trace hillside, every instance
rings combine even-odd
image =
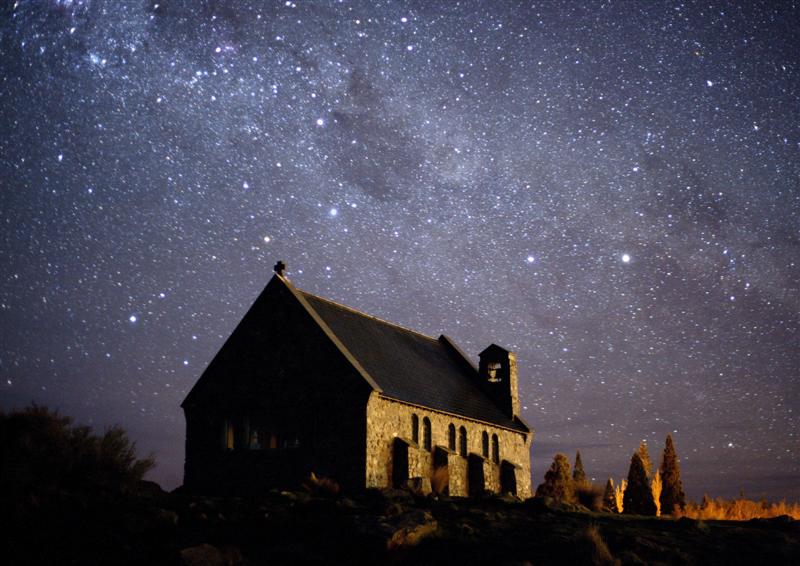
[[[211,498],[166,493],[150,482],[142,482],[137,490],[127,495],[108,492],[89,495],[65,492],[16,498],[5,511],[8,527],[2,533],[4,564],[165,564],[218,565],[324,563],[509,564],[800,564],[800,522],[785,518],[740,522],[677,520],[592,513],[576,506],[558,506],[539,498],[522,502],[513,498],[487,497],[473,500],[417,497],[406,491],[369,491],[354,497],[313,495],[305,492],[275,492],[263,498]]]

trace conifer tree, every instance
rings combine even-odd
[[[570,503],[574,501],[574,487],[570,472],[570,465],[566,455],[560,453],[555,455],[554,460],[550,468],[545,475],[544,482],[537,487],[536,496],[541,497],[551,497],[557,500]]]
[[[619,513],[624,512],[624,504],[623,506],[624,498],[624,493],[627,487],[627,479],[623,477],[620,481],[619,485],[615,486],[615,493],[616,507]]]
[[[603,499],[603,505],[604,509],[610,512],[615,513],[619,513],[615,491],[615,487],[612,478],[608,478],[605,488]]]
[[[681,481],[679,464],[671,435],[667,434],[660,470],[662,488],[660,496],[660,506],[662,514],[673,514],[676,507],[682,511],[686,508],[686,500]]]
[[[642,461],[647,476],[649,479],[652,475],[652,462],[650,458],[646,443],[642,441],[638,449],[638,452]]]
[[[583,466],[581,456],[579,451],[576,451],[575,461],[572,478],[576,486],[581,485],[587,483],[587,478]]]
[[[661,511],[660,498],[662,491],[662,482],[661,477],[660,470],[656,470],[655,474],[654,474],[650,483],[651,491],[656,508],[656,515],[660,517]]]
[[[639,450],[632,455],[627,481],[627,487],[625,490],[623,500],[623,512],[627,514],[649,515],[656,516],[657,510],[642,459]]]

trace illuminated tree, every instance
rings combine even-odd
[[[650,483],[651,491],[656,508],[656,514],[658,517],[661,513],[660,497],[662,492],[662,482],[661,475],[659,470],[657,470],[652,478]]]
[[[671,435],[667,434],[660,470],[662,488],[660,496],[660,506],[662,514],[673,514],[676,507],[682,511],[686,508],[686,500],[680,477],[680,469],[676,453]]]
[[[544,478],[544,482],[537,487],[536,495],[540,497],[551,497],[557,500],[565,502],[574,502],[574,487],[570,472],[570,465],[566,455],[560,453],[555,455],[554,460],[550,468],[546,473]]]
[[[657,512],[657,508],[654,500],[644,464],[639,451],[636,451],[632,457],[627,480],[627,486],[624,493],[623,500],[623,512],[627,514],[650,515],[655,516]]]

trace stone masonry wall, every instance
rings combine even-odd
[[[482,454],[482,433],[497,434],[499,442],[500,460],[507,460],[520,466],[517,475],[517,495],[523,498],[531,497],[530,462],[530,445],[532,434],[526,440],[526,435],[509,430],[384,398],[375,391],[370,396],[367,406],[366,487],[392,487],[392,456],[393,438],[398,437],[411,441],[412,437],[412,413],[419,417],[420,428],[419,432],[420,446],[416,448],[412,441],[409,452],[409,477],[430,477],[433,470],[433,455],[421,446],[423,436],[422,423],[424,417],[429,417],[432,427],[432,446],[448,447],[448,427],[451,422],[458,429],[463,425],[467,431],[468,453]],[[467,460],[456,454],[449,454],[450,480],[450,495],[466,496],[468,492]],[[498,491],[500,487],[500,466],[488,459],[484,462],[485,488],[491,491]]]

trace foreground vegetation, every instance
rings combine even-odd
[[[800,564],[800,523],[785,517],[738,522],[650,517],[591,511],[585,506],[545,496],[522,501],[506,495],[464,499],[394,490],[343,493],[331,479],[311,477],[298,491],[276,491],[259,498],[215,498],[162,491],[157,485],[140,478],[153,461],[136,457],[135,448],[119,428],[97,436],[44,409],[36,408],[0,417],[0,492],[0,511],[5,527],[0,530],[0,553],[4,564],[111,564],[218,565],[363,563],[378,564],[681,564]],[[597,502],[583,494],[576,497]]]
[[[679,512],[676,516],[700,520],[714,520],[745,521],[762,518],[772,518],[784,516],[788,516],[800,521],[800,504],[783,502],[771,503],[762,500],[758,502],[743,498],[739,498],[732,500],[726,500],[721,498],[711,499],[705,496],[699,504],[690,502],[683,511]]]

